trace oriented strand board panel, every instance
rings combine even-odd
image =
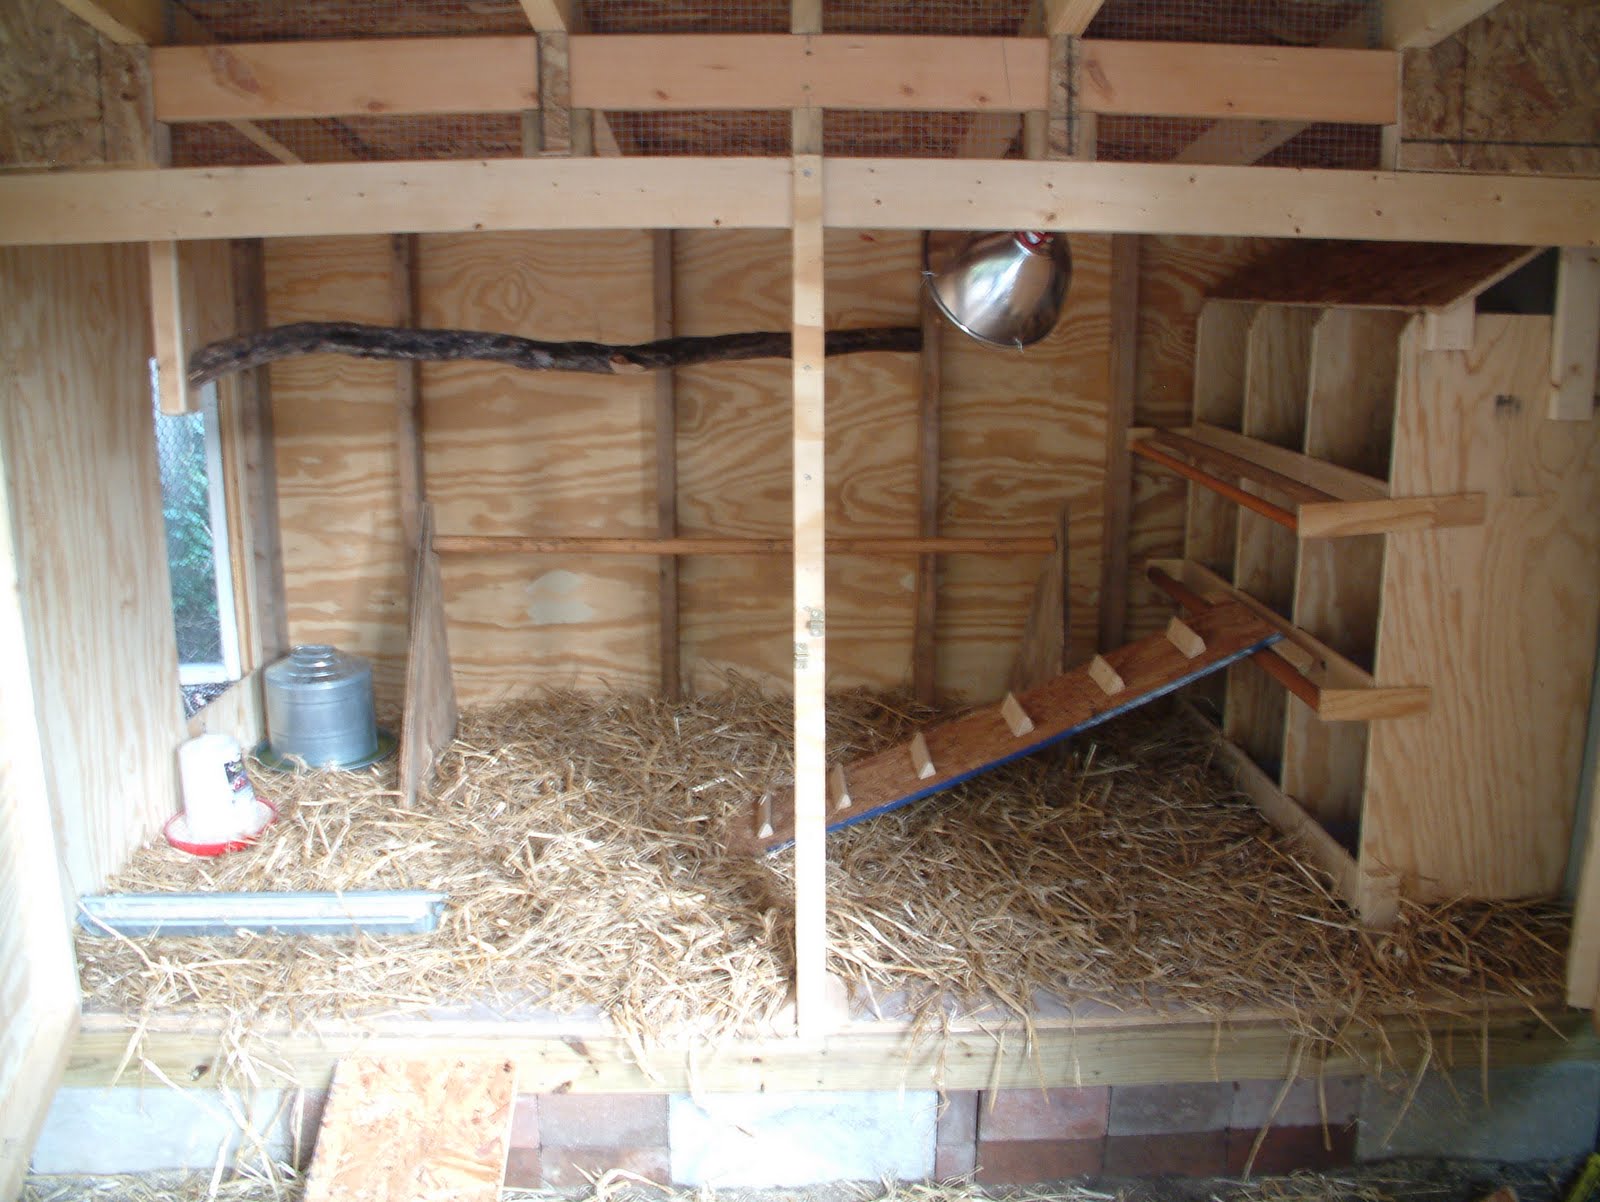
[[[1473,245],[1330,241],[1301,242],[1223,282],[1214,293],[1217,298],[1279,304],[1360,308],[1445,308],[1478,294],[1532,258],[1540,248]]]
[[[1482,490],[1488,497],[1488,518],[1482,527],[1391,535],[1385,573],[1375,673],[1379,683],[1426,683],[1433,687],[1433,707],[1423,716],[1372,724],[1362,858],[1398,871],[1409,893],[1423,898],[1515,896],[1554,893],[1560,886],[1569,851],[1600,610],[1600,423],[1550,423],[1543,418],[1551,326],[1548,318],[1480,314],[1474,350],[1424,352],[1416,325],[1404,337],[1392,477],[1397,494]]]
[[[19,166],[77,166],[106,162],[104,132],[100,125],[99,35],[55,0],[8,0],[0,9],[0,163]]]
[[[1160,236],[1141,239],[1139,343],[1135,425],[1167,427],[1189,424],[1195,399],[1195,357],[1199,316],[1207,295],[1218,283],[1283,246],[1275,240]],[[1146,582],[1142,566],[1149,558],[1182,557],[1189,490],[1184,479],[1135,457],[1133,468],[1133,500],[1130,517],[1128,638],[1160,630],[1172,612],[1172,602]],[[1242,374],[1236,391],[1242,403]]]
[[[372,659],[379,706],[397,708],[404,672],[408,579],[398,510],[394,365],[319,354],[281,361],[270,368],[288,631],[291,643],[324,642]],[[266,244],[267,308],[269,324],[322,320],[389,322],[390,243],[386,237],[269,240]]]
[[[307,1182],[305,1202],[494,1202],[499,1196],[508,1154],[516,1075],[514,1064],[507,1059],[437,1058],[405,1061],[358,1057],[338,1062]]]
[[[148,338],[144,249],[109,246],[0,251],[0,363],[0,436],[14,504],[12,513],[36,692],[61,855],[73,890],[92,893],[176,807],[175,748],[184,736],[147,362]]]

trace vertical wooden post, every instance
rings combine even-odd
[[[409,557],[417,547],[421,526],[420,514],[425,495],[421,422],[420,364],[407,360],[396,365],[395,419],[396,423],[397,478],[402,535]],[[391,320],[396,327],[413,327],[418,323],[415,289],[416,255],[416,236],[409,234],[391,235]]]
[[[822,113],[817,108],[795,110],[792,125],[793,228],[792,233],[793,373],[792,482],[795,745],[795,978],[797,1033],[803,1038],[820,1038],[826,1023],[826,914],[825,827],[827,810],[825,583],[825,431],[824,280]],[[790,12],[793,33],[821,32],[821,0],[794,0]]]
[[[926,286],[920,290],[920,314],[923,342],[920,360],[920,393],[918,415],[918,534],[924,538],[938,535],[939,524],[940,417],[942,320]],[[916,569],[912,675],[914,697],[923,705],[933,705],[937,691],[937,629],[938,555],[932,554],[919,555]]]
[[[1559,269],[1553,319],[1551,383],[1546,417],[1555,420],[1590,421],[1594,415],[1597,390],[1597,347],[1600,343],[1600,251],[1587,248],[1563,248],[1559,253]]]
[[[1110,396],[1106,422],[1106,462],[1103,490],[1103,523],[1098,642],[1100,650],[1108,650],[1124,643],[1128,599],[1130,510],[1131,506],[1131,460],[1128,448],[1128,431],[1132,422],[1137,389],[1137,370],[1140,239],[1138,235],[1116,235],[1112,236],[1110,292],[1111,320]]]
[[[655,372],[654,386],[656,451],[657,534],[662,538],[673,538],[678,534],[675,375],[669,368]],[[664,699],[678,700],[682,690],[680,654],[678,558],[670,554],[658,558],[658,588],[660,687]],[[653,338],[660,339],[671,337],[674,329],[673,261],[674,239],[670,229],[653,233],[652,262]]]
[[[174,240],[148,243],[151,331],[156,364],[159,405],[162,414],[179,415],[198,410],[198,401],[186,383],[186,368],[190,340],[188,326],[192,309],[187,291],[180,244]]]

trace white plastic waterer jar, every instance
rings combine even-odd
[[[244,766],[242,748],[237,740],[223,734],[203,734],[180,744],[178,752],[184,811],[189,838],[197,844],[219,844],[231,842],[251,830],[257,817],[256,798]]]

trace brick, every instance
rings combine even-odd
[[[538,1094],[519,1094],[515,1100],[510,1130],[510,1146],[514,1148],[538,1149],[540,1143],[540,1133],[538,1113]]]
[[[951,1091],[941,1096],[936,1129],[936,1142],[939,1147],[969,1146],[976,1140],[977,1122],[977,1108],[980,1094],[976,1091]]]
[[[1109,1086],[1045,1089],[1004,1089],[985,1093],[978,1103],[978,1130],[981,1143],[1035,1140],[1069,1140],[1096,1139],[1106,1134],[1111,1095]]]
[[[1103,1138],[1086,1139],[1034,1139],[983,1143],[978,1146],[975,1180],[984,1185],[1009,1185],[1056,1181],[1078,1176],[1098,1174],[1101,1170]]]
[[[971,1176],[976,1168],[976,1144],[970,1141],[964,1145],[939,1145],[935,1146],[934,1177],[937,1181],[948,1181]]]
[[[1111,1090],[1108,1133],[1113,1136],[1221,1131],[1228,1127],[1234,1099],[1232,1082],[1117,1086]]]
[[[1108,1176],[1142,1177],[1170,1175],[1197,1176],[1217,1175],[1226,1171],[1228,1134],[1225,1130],[1210,1131],[1110,1136],[1105,1142],[1104,1173]]]
[[[542,1184],[541,1161],[539,1150],[535,1147],[524,1147],[512,1146],[508,1154],[504,1182],[505,1188],[520,1189],[538,1189]]]
[[[592,1147],[551,1147],[547,1144],[539,1153],[543,1186],[550,1188],[582,1187],[611,1169],[624,1171],[662,1185],[670,1184],[669,1156],[665,1145],[648,1146],[596,1148]]]
[[[1293,1126],[1275,1126],[1268,1131],[1252,1167],[1252,1175],[1286,1174],[1301,1170],[1323,1170],[1348,1166],[1355,1161],[1357,1129],[1353,1123],[1329,1126],[1327,1133],[1331,1148],[1325,1145],[1323,1128],[1319,1125]],[[1234,1175],[1242,1174],[1259,1129],[1235,1129],[1228,1133],[1227,1172]]]
[[[667,1145],[668,1100],[664,1095],[630,1094],[546,1094],[538,1096],[537,1109],[541,1146],[570,1148],[625,1147]]]
[[[1319,1106],[1317,1082],[1313,1077],[1295,1081],[1277,1112],[1272,1114],[1272,1106],[1282,1085],[1281,1081],[1253,1080],[1237,1081],[1228,1126],[1235,1129],[1259,1129],[1272,1116],[1272,1125],[1289,1127],[1320,1125],[1324,1120]],[[1327,1107],[1327,1121],[1330,1126],[1345,1126],[1359,1116],[1362,1081],[1361,1077],[1341,1076],[1325,1078],[1323,1084]]]

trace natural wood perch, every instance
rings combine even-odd
[[[592,342],[543,342],[505,334],[466,330],[397,328],[345,322],[306,322],[286,325],[214,342],[195,351],[189,359],[188,380],[193,388],[227,374],[257,367],[288,357],[317,353],[332,353],[377,360],[434,361],[473,360],[495,362],[531,371],[563,371],[621,375],[714,362],[790,357],[792,336],[787,332],[753,332],[703,337],[676,337],[635,345],[616,345]],[[922,331],[916,327],[841,330],[826,334],[826,353],[830,356],[874,351],[915,352],[922,348]]]

